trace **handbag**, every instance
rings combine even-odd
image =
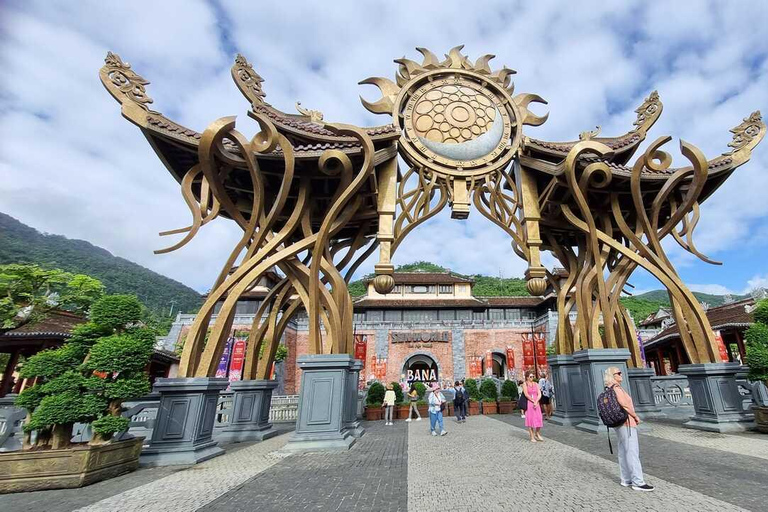
[[[527,410],[528,401],[527,397],[523,394],[521,394],[518,400],[517,405],[517,409],[524,411]]]

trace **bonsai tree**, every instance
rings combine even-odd
[[[465,379],[465,387],[470,397],[470,400],[477,401],[481,398],[480,392],[477,384],[477,380],[473,379]]]
[[[378,382],[374,382],[368,389],[368,393],[366,399],[366,404],[370,406],[380,406],[383,402],[384,395],[386,390],[383,384]]]
[[[106,441],[116,432],[125,431],[129,421],[121,416],[121,404],[123,400],[142,396],[150,390],[150,384],[144,371],[150,359],[154,344],[154,332],[138,323],[142,310],[140,302],[133,296],[117,295],[103,297],[94,303],[91,309],[91,321],[76,328],[70,341],[59,349],[44,351],[30,358],[21,369],[22,378],[37,378],[37,384],[24,391],[17,399],[16,404],[27,409],[28,415],[24,428],[26,433],[25,446],[29,447],[29,433],[35,429],[38,433],[37,446],[46,446],[50,443],[55,450],[69,446],[72,424],[93,422],[94,443]]]
[[[518,397],[518,391],[517,384],[512,380],[506,380],[502,383],[501,390],[501,396],[511,398],[513,399]]]
[[[753,311],[755,323],[748,328],[745,334],[746,348],[746,363],[749,367],[748,379],[755,381],[761,381],[768,385],[768,299],[764,299],[758,303],[757,308]]]
[[[396,403],[399,404],[404,402],[404,394],[402,389],[399,383],[397,382],[391,382],[391,384],[395,393],[396,397]]]
[[[484,401],[495,402],[498,396],[498,391],[495,382],[491,379],[483,379],[480,388],[480,393]]]

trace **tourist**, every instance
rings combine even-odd
[[[627,420],[623,425],[614,428],[618,439],[618,458],[620,471],[621,485],[625,487],[631,487],[635,490],[648,492],[654,490],[654,486],[647,484],[644,480],[642,468],[639,456],[639,441],[636,427],[641,422],[635,411],[631,397],[621,386],[623,379],[622,371],[616,367],[609,367],[604,373],[604,383],[606,388],[613,388],[618,402],[628,415]]]
[[[543,408],[544,416],[547,421],[552,417],[552,405],[551,401],[554,396],[554,387],[548,377],[546,370],[541,371],[541,377],[539,380],[539,385],[541,392],[541,400],[540,402]]]
[[[445,399],[442,393],[441,394],[439,384],[434,383],[431,388],[431,392],[429,396],[430,431],[433,436],[437,436],[438,435],[435,429],[436,423],[440,428],[440,435],[443,436],[447,434],[444,428],[442,411],[445,403]]]
[[[464,403],[464,394],[461,388],[461,384],[459,381],[455,381],[454,386],[454,397],[453,401],[455,414],[457,422],[461,422],[466,421],[462,414],[462,407]]]
[[[518,394],[519,394],[518,399],[518,403],[520,403],[520,398],[525,396],[524,395],[524,390],[523,392],[524,385],[524,381],[522,380],[518,380],[517,382]],[[525,408],[520,406],[521,418],[525,419]]]
[[[525,412],[525,425],[528,429],[532,443],[544,441],[540,433],[543,422],[541,409],[539,404],[541,396],[541,392],[538,384],[535,379],[534,371],[530,371],[526,374],[527,380],[523,387],[523,391],[527,401],[527,408]]]
[[[393,417],[394,406],[395,406],[396,395],[393,389],[393,385],[391,383],[387,385],[386,391],[384,396],[385,416],[385,425],[393,425],[392,421]]]
[[[409,400],[410,402],[408,418],[407,417],[406,422],[412,422],[411,416],[414,411],[416,414],[416,421],[420,421],[422,419],[418,410],[418,404],[417,404],[419,397],[418,393],[414,385],[412,385],[408,393]]]
[[[460,382],[460,389],[463,396],[463,401],[461,407],[461,413],[462,421],[466,422],[467,415],[467,411],[469,400],[469,394],[465,386],[465,382],[463,378]]]

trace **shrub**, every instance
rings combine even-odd
[[[495,383],[493,379],[484,379],[481,383],[480,389],[480,393],[483,399],[490,401],[495,401],[498,395],[498,391]]]
[[[426,385],[421,382],[416,382],[414,385],[414,389],[415,389],[418,395],[419,399],[423,399],[426,393],[427,389]]]
[[[465,387],[471,399],[478,400],[481,398],[480,392],[478,388],[477,379],[465,379]]]
[[[127,430],[129,426],[130,420],[121,416],[106,415],[99,418],[92,423],[93,431],[104,439],[109,439],[116,433],[123,432]]]
[[[506,380],[502,383],[501,390],[501,396],[503,397],[518,398],[518,390],[516,382],[512,380]]]
[[[397,382],[392,382],[391,384],[395,393],[396,397],[396,403],[400,403],[404,401],[404,394],[402,389],[399,383]]]
[[[374,382],[368,389],[368,393],[366,399],[366,403],[371,406],[378,403],[379,407],[383,401],[386,389],[382,384],[378,382]]]
[[[768,325],[761,323],[755,323],[745,332],[746,352],[746,363],[750,368],[748,377],[752,380],[759,381],[768,382]]]
[[[764,299],[759,301],[756,308],[753,312],[754,321],[761,324],[768,325],[768,299]]]
[[[110,295],[97,300],[91,307],[90,313],[91,319],[96,325],[114,329],[121,329],[136,323],[140,320],[142,311],[141,304],[135,296],[127,295]]]

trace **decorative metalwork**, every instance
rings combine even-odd
[[[392,256],[408,234],[450,204],[453,218],[467,218],[471,205],[510,236],[513,251],[529,263],[525,276],[530,293],[542,295],[549,285],[556,296],[559,319],[556,350],[563,355],[584,348],[623,347],[630,349],[632,366],[641,364],[632,317],[619,301],[635,268],[644,267],[669,290],[671,309],[691,362],[717,362],[718,351],[704,310],[676,273],[660,242],[669,234],[683,249],[712,264],[697,248],[692,237],[700,217],[700,204],[739,166],[746,162],[767,130],[758,111],[734,129],[730,151],[709,161],[692,145],[681,142],[681,151],[691,165],[672,169],[670,155],[661,149],[671,138],[659,137],[630,167],[626,164],[664,109],[655,90],[638,108],[632,130],[618,137],[601,137],[599,128],[581,133],[577,142],[546,142],[524,136],[523,125],[538,126],[548,119],[530,112],[530,102],[546,103],[537,94],[514,94],[510,68],[492,71],[489,54],[471,62],[457,46],[443,60],[421,47],[422,63],[399,58],[395,81],[372,77],[360,83],[376,85],[383,96],[375,102],[361,101],[370,112],[392,115],[392,124],[367,128],[325,122],[321,113],[295,105],[301,115],[286,114],[264,102],[263,80],[244,57],[237,55],[231,76],[252,107],[247,114],[259,122],[260,132],[249,139],[235,129],[235,118],[220,118],[200,134],[149,110],[146,81],[110,52],[100,73],[102,83],[121,104],[123,115],[142,130],[179,184],[193,219],[189,226],[160,234],[184,236],[175,244],[157,253],[181,249],[207,223],[222,216],[236,223],[244,233],[228,257],[186,339],[179,373],[183,376],[213,376],[234,320],[235,304],[268,272],[279,271],[282,279],[269,291],[254,318],[246,353],[244,378],[268,378],[279,340],[293,315],[302,308],[308,312],[310,353],[347,353],[352,351],[352,303],[346,284],[363,260],[379,249],[374,286],[379,293],[388,293],[394,286]],[[541,264],[541,251],[551,251],[564,268],[552,273]],[[408,167],[401,175],[397,155]],[[221,304],[214,323],[212,317],[215,305]]]

